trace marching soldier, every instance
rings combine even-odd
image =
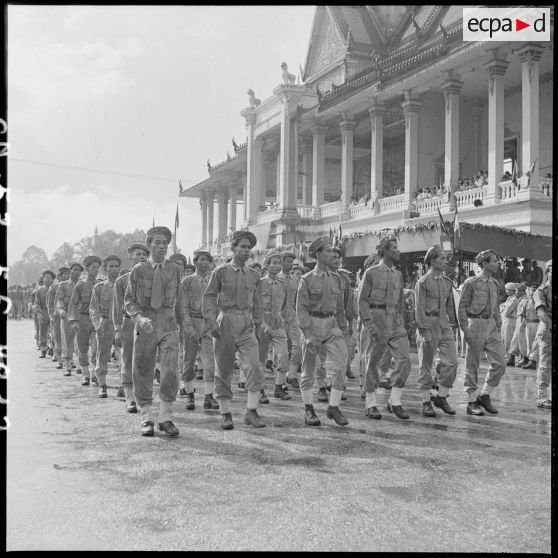
[[[181,287],[183,292],[184,316],[184,366],[181,377],[180,394],[188,397],[186,407],[187,411],[195,409],[194,393],[195,363],[199,351],[204,377],[204,409],[219,409],[219,404],[213,396],[215,381],[215,360],[213,346],[213,338],[209,330],[205,326],[202,314],[202,305],[203,295],[210,279],[209,264],[214,260],[209,252],[201,250],[196,250],[193,259],[197,272],[182,279]]]
[[[187,277],[195,273],[196,272],[196,268],[195,265],[188,263],[185,266],[184,270],[184,274],[183,277]],[[211,272],[212,271],[208,272],[211,273]]]
[[[531,369],[535,370],[537,367],[539,348],[538,346],[537,333],[540,321],[535,307],[534,294],[537,288],[533,285],[528,285],[526,295],[520,299],[517,311],[518,317],[518,344],[521,351],[524,357],[518,366],[524,369]],[[524,284],[519,285],[524,286]]]
[[[417,326],[417,340],[419,359],[419,374],[418,385],[422,394],[423,416],[435,417],[436,413],[432,406],[432,403],[449,415],[455,415],[455,410],[451,408],[447,402],[447,396],[455,381],[458,364],[455,341],[452,330],[457,328],[457,319],[453,296],[451,280],[443,274],[447,261],[447,256],[438,244],[428,250],[424,259],[425,264],[429,267],[429,271],[418,280],[415,287],[417,300],[415,310]],[[439,357],[438,376],[438,393],[433,390],[432,366],[435,354]]]
[[[348,328],[345,315],[344,284],[340,276],[330,271],[329,265],[332,249],[329,238],[321,237],[312,242],[309,251],[310,256],[316,258],[316,265],[313,270],[302,276],[298,288],[296,308],[299,327],[303,335],[301,392],[305,410],[305,424],[318,427],[321,423],[314,410],[312,389],[316,366],[316,358],[321,348],[325,347],[328,362],[331,366],[332,387],[327,412],[327,417],[334,420],[338,425],[347,425],[348,421],[339,408],[343,392],[347,358],[347,349],[344,338]]]
[[[180,270],[180,276],[181,280],[183,278],[185,273],[186,267],[188,264],[186,257],[183,254],[179,253],[175,253],[168,258],[168,261],[171,261],[178,265]]]
[[[378,365],[388,348],[394,360],[394,369],[391,376],[392,387],[387,409],[401,419],[410,418],[401,405],[402,391],[410,372],[409,342],[404,323],[405,305],[402,273],[394,268],[400,258],[396,236],[383,236],[375,247],[381,259],[377,265],[371,267],[365,272],[359,295],[359,314],[362,322],[361,337],[361,356],[364,360],[366,403],[366,415],[373,419],[382,419],[377,407],[375,391],[379,383]]]
[[[47,354],[48,348],[49,330],[50,322],[47,304],[47,293],[56,276],[51,270],[45,270],[42,275],[42,285],[37,288],[35,292],[35,310],[39,327],[38,334],[39,347],[41,351],[39,358],[45,358]]]
[[[126,400],[127,413],[137,413],[137,407],[133,391],[132,362],[134,338],[134,323],[130,315],[126,312],[124,304],[124,299],[129,277],[130,270],[123,274],[121,270],[119,277],[115,280],[114,289],[114,298],[112,308],[112,318],[115,330],[115,336],[114,343],[121,351],[121,382]],[[133,267],[139,262],[143,262],[149,257],[149,249],[144,244],[138,243],[133,243],[128,248],[128,256]]]
[[[56,369],[63,369],[62,352],[62,340],[61,321],[59,313],[56,310],[56,305],[55,303],[57,290],[60,283],[67,281],[70,276],[70,269],[67,267],[61,267],[58,271],[58,282],[52,284],[47,294],[47,305],[53,333],[54,347],[54,354],[57,364]]]
[[[30,294],[31,316],[33,319],[35,331],[35,336],[36,346],[38,350],[41,350],[40,343],[40,329],[39,318],[37,310],[36,297],[37,290],[42,286],[43,282],[42,275],[38,280],[36,284],[34,282],[32,285],[32,289]]]
[[[468,394],[467,413],[473,415],[484,415],[483,407],[489,414],[497,414],[497,410],[491,403],[490,394],[499,384],[506,370],[506,362],[504,346],[501,334],[501,317],[498,305],[498,284],[492,276],[498,268],[497,253],[490,249],[480,252],[476,257],[476,262],[481,268],[480,274],[465,280],[461,294],[458,313],[460,326],[463,331],[467,343],[465,375],[465,388]],[[480,359],[483,351],[488,358],[490,365],[482,390],[477,397],[478,381],[478,373],[480,365]]]
[[[517,309],[519,302],[519,297],[516,295],[517,291],[517,287],[515,283],[505,283],[505,291],[507,298],[501,305],[500,309],[502,324],[501,332],[504,345],[504,349],[506,354],[506,366],[513,366],[515,362],[515,359],[511,351],[512,340],[516,325],[517,313]]]
[[[539,357],[537,373],[537,407],[548,409],[552,408],[551,394],[548,394],[548,389],[551,384],[552,364],[552,259],[546,263],[545,269],[547,276],[547,281],[536,290],[534,296],[535,306],[540,322],[538,328],[537,335],[539,350]]]
[[[69,303],[68,316],[71,325],[74,331],[77,331],[77,342],[79,354],[79,362],[83,375],[82,382],[82,386],[90,385],[89,354],[89,347],[96,348],[95,330],[89,313],[89,309],[93,287],[96,283],[96,279],[102,260],[97,256],[87,256],[83,262],[83,266],[87,274],[86,278],[77,282],[75,286]]]
[[[301,341],[301,334],[296,317],[296,297],[299,279],[291,276],[295,255],[289,251],[282,254],[282,270],[277,276],[285,281],[286,287],[286,302],[284,316],[285,329],[290,346],[290,350],[286,383],[296,389],[300,389],[299,374],[302,353],[300,339]]]
[[[257,412],[257,408],[260,391],[263,387],[264,375],[259,359],[256,335],[262,321],[262,306],[259,288],[260,278],[258,272],[245,265],[256,242],[256,236],[248,231],[235,231],[232,236],[231,245],[234,260],[215,269],[212,274],[202,302],[202,313],[207,327],[214,338],[215,368],[215,391],[222,417],[221,428],[227,430],[234,428],[230,407],[230,402],[233,394],[231,386],[235,355],[237,350],[240,364],[246,376],[247,400],[247,411],[244,422],[256,428],[266,427]]]
[[[118,256],[110,255],[103,260],[103,268],[107,275],[107,279],[100,283],[94,284],[90,302],[90,317],[96,331],[98,352],[95,372],[99,385],[99,398],[107,398],[107,393],[106,378],[108,371],[108,364],[114,339],[114,325],[112,317],[112,306],[114,294],[114,283],[119,273],[121,264],[121,260]]]
[[[172,404],[176,399],[178,388],[178,369],[179,327],[183,326],[183,313],[182,291],[180,287],[179,268],[165,258],[172,235],[171,231],[166,227],[157,226],[148,230],[146,242],[151,254],[147,261],[137,263],[130,273],[125,296],[125,310],[135,323],[132,372],[135,401],[140,410],[142,421],[141,430],[142,436],[154,436],[154,426],[152,412],[154,368],[157,349],[160,353],[160,396],[159,429],[172,437],[179,435],[179,431],[172,421]]]
[[[284,400],[288,400],[292,398],[282,389],[285,382],[288,366],[288,357],[287,334],[285,330],[286,316],[287,293],[289,277],[278,277],[283,267],[281,254],[271,253],[265,258],[264,263],[268,270],[267,274],[260,280],[260,287],[263,309],[263,318],[259,334],[259,354],[260,362],[264,367],[270,345],[277,360],[276,369],[276,377],[274,393],[274,397]]]
[[[78,281],[83,268],[78,262],[69,264],[70,274],[69,280],[61,281],[56,291],[55,300],[55,307],[60,319],[60,325],[63,357],[66,368],[65,376],[71,376],[71,372],[73,365],[73,359],[75,346],[74,342],[75,332],[69,319],[69,304],[74,288]]]

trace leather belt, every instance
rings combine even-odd
[[[527,323],[539,323],[540,321],[539,319],[536,319],[532,320],[526,320]]]
[[[203,315],[200,313],[190,313],[190,317],[199,319],[203,319]]]
[[[315,311],[313,312],[309,312],[310,316],[315,317],[326,318],[330,317],[334,315],[333,313],[324,313],[319,311]]]
[[[467,317],[472,318],[489,319],[491,316],[488,314],[475,314],[467,313]]]
[[[220,312],[224,315],[247,315],[251,313],[251,311],[249,308],[243,309],[229,308],[231,309],[224,309]]]
[[[375,309],[386,309],[386,305],[376,304],[369,304],[370,308]]]
[[[425,312],[425,316],[439,316],[440,310],[438,309],[427,312]]]

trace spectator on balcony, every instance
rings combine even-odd
[[[502,181],[507,181],[511,180],[512,176],[510,172],[508,171],[506,171],[502,177]]]
[[[464,189],[464,184],[462,179],[460,179],[458,180],[457,189],[459,191],[463,191]]]
[[[484,174],[482,170],[479,170],[477,173],[474,181],[475,187],[483,187],[485,183],[485,179]]]

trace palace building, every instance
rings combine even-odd
[[[507,246],[508,238],[517,256],[547,259],[552,231],[553,169],[553,41],[532,43],[510,42],[464,42],[462,38],[462,6],[317,6],[302,75],[292,75],[285,64],[277,70],[281,81],[261,103],[250,90],[248,106],[239,112],[246,122],[247,138],[244,144],[234,144],[234,155],[217,164],[208,163],[209,178],[182,192],[180,196],[200,198],[203,217],[202,245],[217,256],[225,254],[229,234],[237,228],[248,228],[257,236],[259,253],[304,243],[333,230],[341,232],[346,258],[361,258],[373,252],[379,231],[390,228],[399,232],[402,251],[419,252],[439,238],[439,213],[452,222],[457,208],[465,242],[471,230],[471,252],[488,239],[481,231],[500,236],[495,241]],[[531,252],[533,246],[538,246],[540,258]],[[551,7],[551,38],[554,11]]]

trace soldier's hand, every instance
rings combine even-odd
[[[142,317],[139,321],[138,324],[141,329],[147,334],[151,334],[153,331],[153,324],[152,320],[146,317]]]
[[[122,335],[120,330],[119,330],[115,332],[114,341],[114,345],[119,348],[122,348]]]
[[[262,322],[262,323],[260,327],[260,331],[264,333],[270,333],[271,329],[269,325],[265,322]]]
[[[59,310],[58,310],[60,318],[63,319],[65,319],[67,316],[67,312],[61,309]]]
[[[218,324],[216,323],[214,323],[210,328],[210,330],[209,330],[211,334],[215,339],[219,339],[220,338],[219,329],[220,329]]]

